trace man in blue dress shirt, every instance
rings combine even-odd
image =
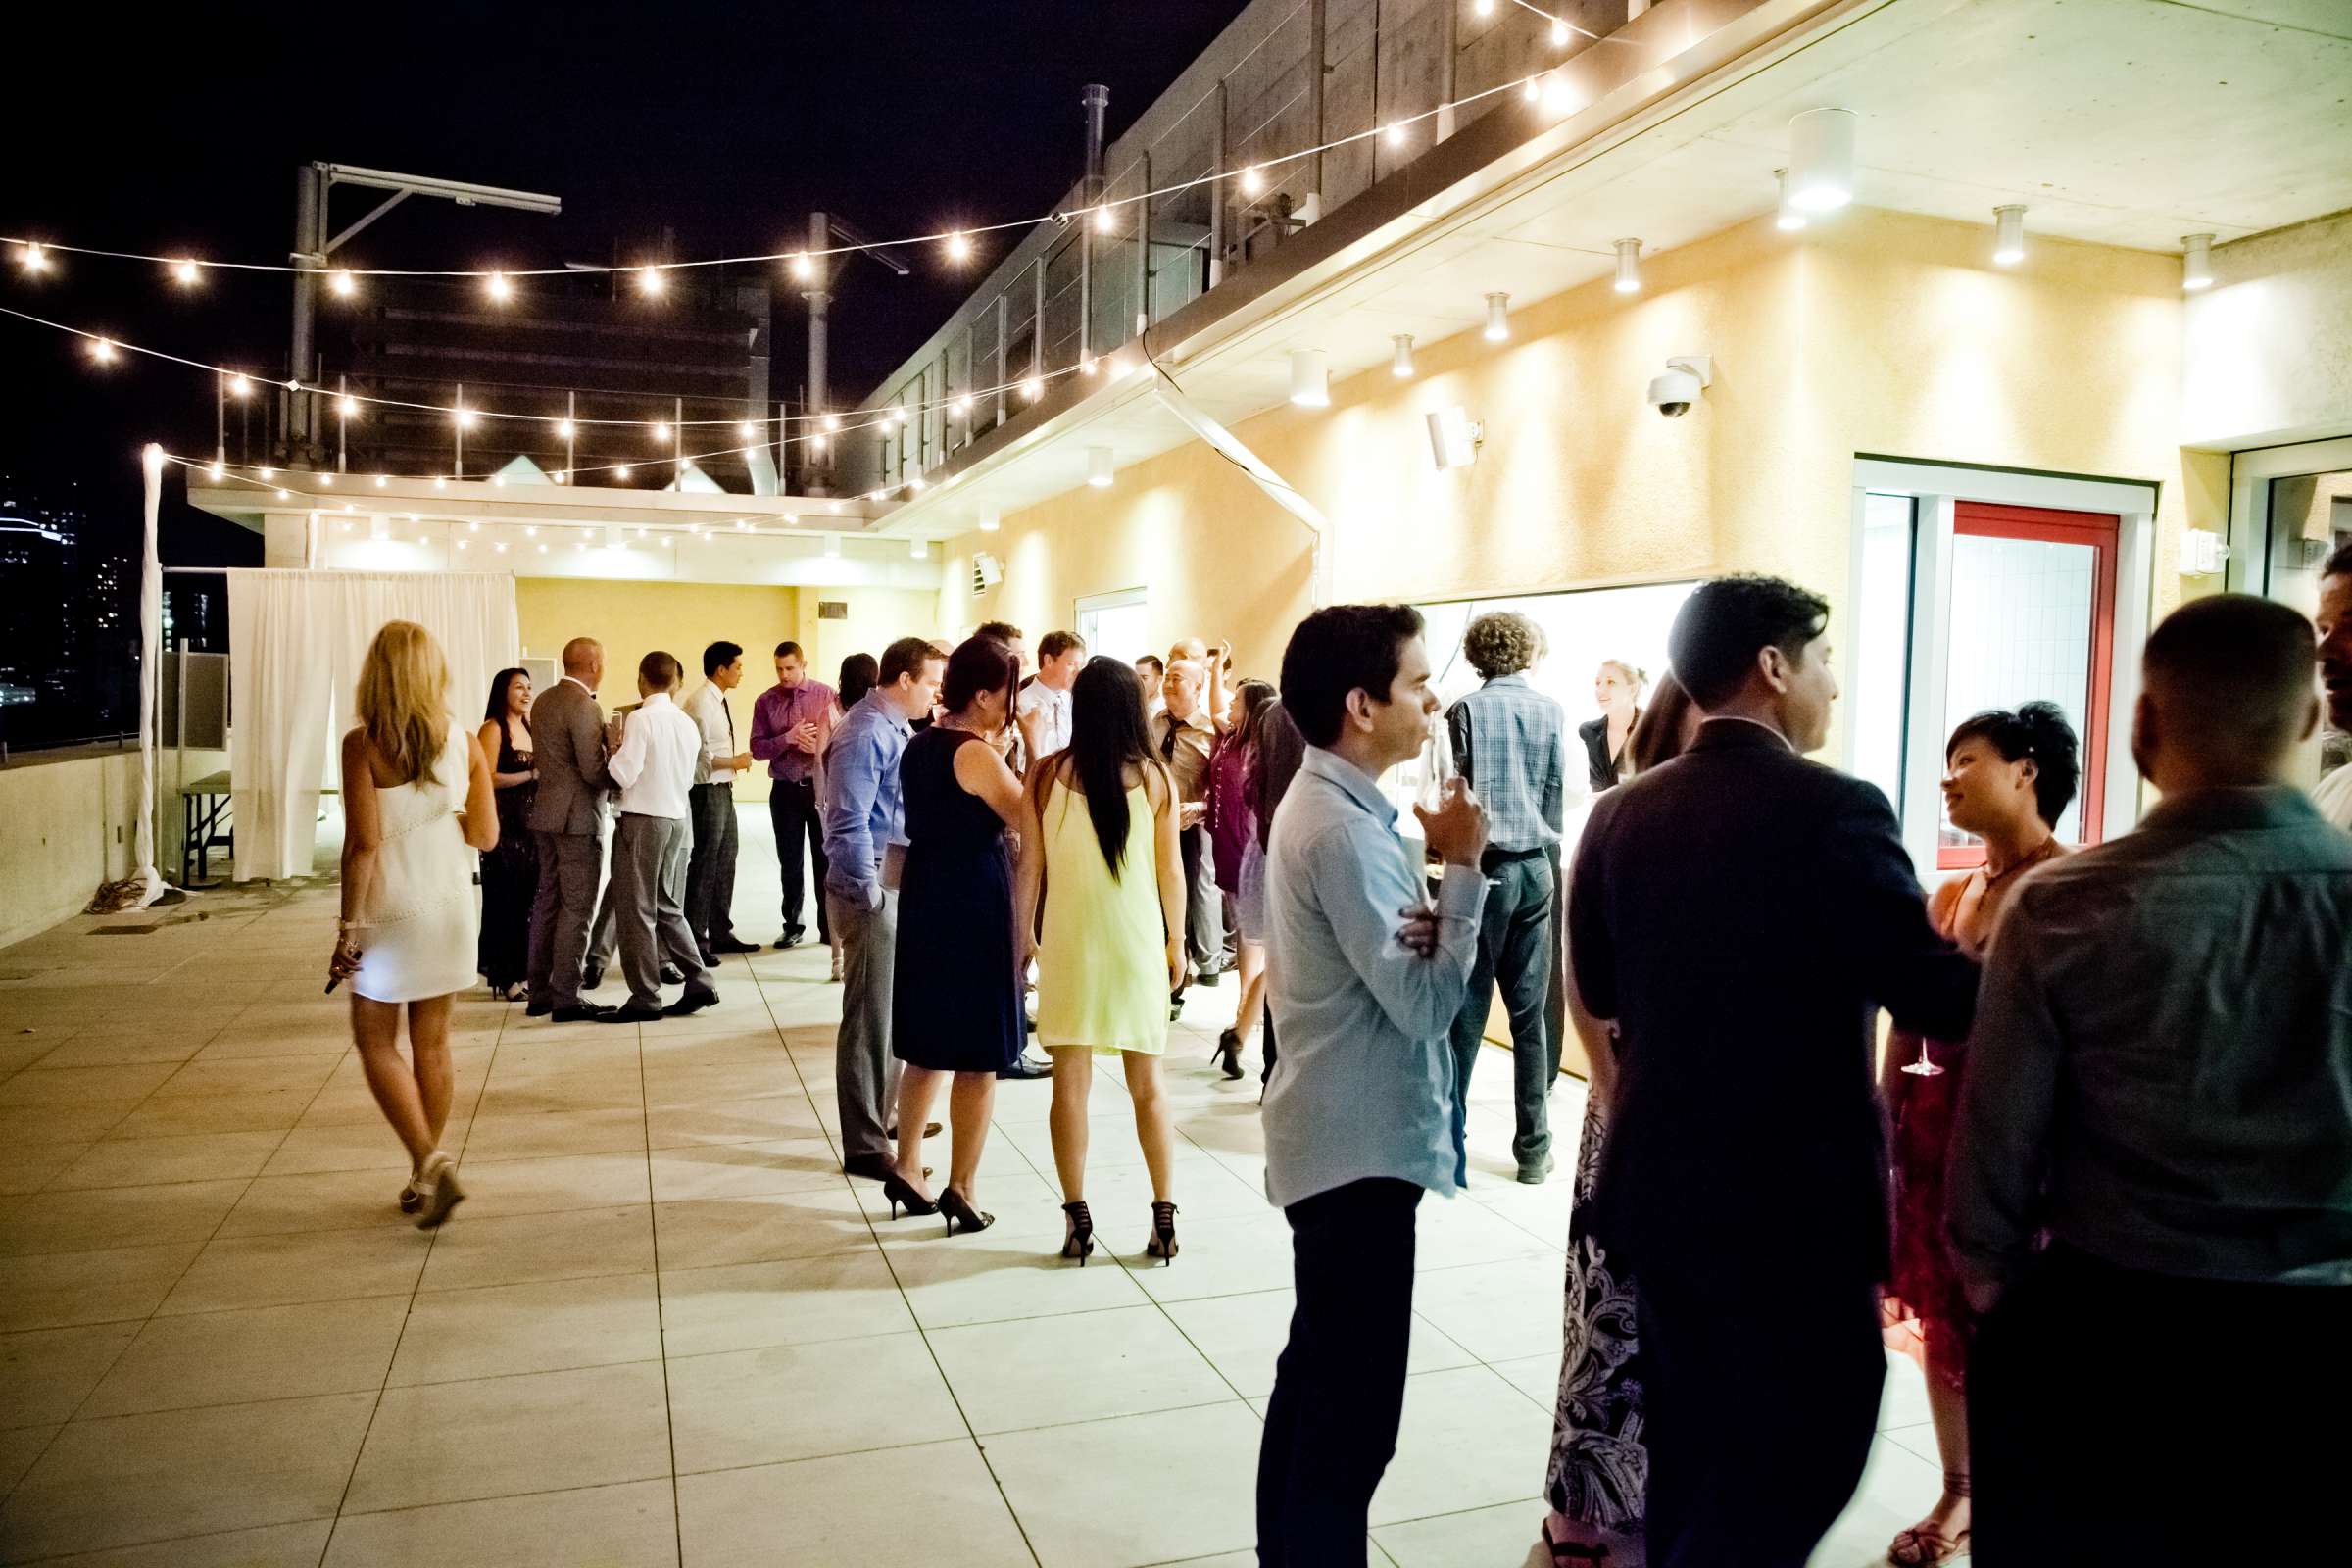
[[[1430,850],[1446,866],[1434,909],[1377,778],[1421,752],[1438,710],[1419,612],[1402,606],[1337,606],[1317,612],[1294,632],[1282,667],[1282,703],[1308,744],[1303,764],[1273,819],[1267,876],[1272,1010],[1281,1016],[1282,1051],[1263,1101],[1268,1198],[1284,1209],[1294,1232],[1296,1307],[1266,1419],[1257,1479],[1259,1556],[1266,1568],[1364,1564],[1368,1505],[1394,1449],[1401,1409],[1411,1315],[1416,1208],[1424,1189],[1450,1196],[1466,1175],[1447,1029],[1463,1004],[1487,884],[1479,869],[1487,835],[1481,808],[1458,780],[1436,812],[1418,811]]]
[[[891,644],[880,658],[878,683],[844,715],[824,754],[826,780],[823,808],[828,921],[844,953],[843,1016],[837,1035],[837,1089],[845,1171],[875,1180],[887,1180],[893,1166],[892,1126],[899,1072],[889,1040],[894,976],[897,894],[883,885],[883,858],[890,845],[905,843],[899,764],[916,716],[928,717],[944,671],[945,658],[924,638],[905,638]]]

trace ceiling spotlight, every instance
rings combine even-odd
[[[354,398],[346,395],[338,397],[335,410],[339,416],[346,418],[356,416],[359,413],[359,405]]]
[[[1245,196],[1256,196],[1263,188],[1263,176],[1257,167],[1253,165],[1243,169],[1239,177],[1240,188]]]
[[[2211,248],[2215,235],[2204,233],[2182,237],[2184,250],[2182,280],[2182,288],[2186,291],[2201,291],[2210,287],[2214,281],[2211,270]]]
[[[1088,448],[1088,485],[1097,488],[1107,488],[1113,483],[1114,471],[1114,459],[1112,449],[1105,446],[1096,446]]]
[[[1394,349],[1392,367],[1392,374],[1398,379],[1411,378],[1415,373],[1413,353],[1414,347],[1414,338],[1412,334],[1393,334]]]
[[[504,304],[512,299],[514,291],[512,282],[503,271],[493,270],[487,275],[486,288],[489,298],[494,302]]]
[[[916,560],[928,560],[928,542],[919,539],[910,541],[909,550],[910,558]]]
[[[1776,227],[1785,232],[1801,230],[1807,225],[1808,220],[1806,213],[1792,204],[1789,198],[1789,181],[1788,169],[1775,170],[1775,176],[1778,190]]]
[[[51,265],[46,248],[39,244],[24,244],[20,247],[19,256],[20,263],[26,273],[37,273],[47,270]]]
[[[947,256],[951,261],[960,263],[968,260],[972,253],[972,243],[968,236],[959,231],[949,234],[945,245]]]
[[[241,398],[247,397],[251,391],[251,381],[244,375],[240,373],[229,376],[226,389],[230,396]]]
[[[615,466],[612,471],[614,479],[624,481],[629,479],[631,475],[631,467],[627,465],[621,465]]]
[[[111,339],[101,337],[91,340],[89,351],[92,359],[101,364],[113,363],[117,355],[117,347]]]
[[[1854,195],[1855,138],[1858,117],[1850,110],[1826,108],[1802,112],[1789,121],[1790,173],[1788,199],[1797,208],[1808,213],[1832,211],[1849,204]]]
[[[1094,226],[1098,232],[1107,233],[1113,230],[1115,222],[1115,217],[1111,204],[1103,203],[1095,208]]]
[[[1996,239],[1991,259],[1997,266],[2012,267],[2023,261],[2025,254],[2024,221],[2026,207],[2021,204],[2004,204],[1993,209],[1996,220]]]
[[[1638,292],[1642,287],[1640,265],[1641,240],[1636,237],[1614,241],[1616,256],[1613,289],[1622,294]]]
[[[1330,405],[1328,359],[1325,350],[1303,349],[1290,352],[1290,402],[1300,407],[1321,408]]]
[[[171,270],[174,280],[183,285],[193,285],[200,281],[201,271],[199,265],[192,259],[182,259],[172,264]]]
[[[978,521],[979,531],[990,532],[1000,531],[1001,517],[998,512],[991,510],[982,514]]]
[[[353,273],[347,269],[338,269],[329,273],[329,287],[336,296],[349,298],[356,293],[356,280]]]
[[[573,420],[567,417],[558,421],[556,426],[557,434],[567,442],[576,436],[576,426]]]
[[[796,280],[808,281],[814,277],[814,265],[810,256],[804,252],[795,255],[790,262],[790,273]]]
[[[660,269],[649,266],[637,269],[637,280],[640,293],[650,298],[662,298],[665,293],[667,285],[665,276]]]
[[[1500,342],[1507,340],[1510,334],[1507,315],[1508,293],[1499,291],[1485,293],[1486,320],[1483,335],[1488,342]]]
[[[656,421],[652,426],[652,434],[654,439],[658,441],[667,441],[671,439],[671,426],[665,421]]]

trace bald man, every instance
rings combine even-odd
[[[2313,627],[2284,605],[2224,594],[2182,606],[2148,637],[2132,740],[2134,758],[2163,797],[2132,833],[2033,870],[2014,892],[1988,958],[1951,1151],[1946,1198],[1954,1256],[1982,1321],[1970,1364],[1975,1555],[1987,1564],[2273,1562],[2310,1556],[2314,1543],[2341,1537],[2340,1480],[2352,1453],[2343,1415],[2352,1394],[2352,845],[2290,781],[2296,752],[2317,724]],[[2166,1495],[2166,1477],[2193,1484],[2195,1496]]]
[[[541,871],[531,919],[527,1014],[566,1022],[599,1021],[612,1009],[584,1002],[580,997],[583,963],[598,897],[605,794],[615,786],[607,766],[603,710],[596,695],[603,671],[603,649],[594,639],[574,638],[563,650],[564,678],[536,697],[531,714],[538,781],[530,819]]]

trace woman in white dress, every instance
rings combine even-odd
[[[341,914],[328,986],[351,980],[353,1032],[369,1089],[412,1159],[412,1176],[399,1204],[422,1229],[439,1226],[462,1196],[451,1158],[439,1146],[454,1093],[448,1039],[452,996],[472,984],[479,925],[472,885],[475,852],[496,848],[498,825],[491,769],[475,736],[455,722],[447,707],[449,676],[445,656],[422,625],[392,620],[373,639],[361,673],[355,710],[360,722],[342,741],[342,784],[346,828],[341,863]],[[397,1051],[403,1004],[409,1019],[410,1060]]]

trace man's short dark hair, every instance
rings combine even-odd
[[[1314,612],[1294,632],[1286,649],[1281,671],[1282,704],[1309,745],[1331,747],[1342,734],[1349,694],[1359,689],[1386,702],[1399,669],[1402,645],[1425,630],[1420,612],[1406,605],[1340,605]]]
[[[710,677],[732,663],[742,656],[743,650],[740,644],[722,640],[710,643],[703,653],[703,666],[706,677]]]
[[[2171,727],[2185,722],[2182,744],[2213,754],[2238,750],[2265,757],[2299,738],[2315,698],[2313,672],[2318,648],[2312,624],[2293,609],[2257,596],[2227,592],[2191,601],[2169,614],[2149,635],[2142,651],[2146,685],[2158,693]]]
[[[779,659],[790,657],[806,657],[801,646],[796,641],[786,640],[776,645],[772,657]]]
[[[2348,540],[2332,551],[2324,564],[2320,575],[2324,577],[2342,575],[2352,575],[2352,540]]]
[[[924,665],[931,662],[944,661],[946,656],[931,640],[919,637],[906,637],[896,640],[885,649],[880,662],[878,684],[886,687],[895,685],[902,675],[919,676]]]
[[[1147,654],[1134,660],[1134,666],[1139,669],[1147,665],[1152,668],[1154,680],[1164,678],[1166,665],[1157,656]]]
[[[1670,631],[1669,650],[1673,671],[1700,710],[1713,710],[1737,696],[1755,668],[1758,654],[1767,646],[1779,648],[1792,662],[1800,659],[1805,647],[1824,635],[1831,612],[1827,599],[1782,578],[1742,573],[1703,582],[1686,600]]]
[[[1057,630],[1047,633],[1040,643],[1038,653],[1041,662],[1057,658],[1073,650],[1084,651],[1085,644],[1082,638],[1071,632]]]
[[[675,688],[682,679],[683,665],[674,656],[664,651],[656,650],[642,657],[639,666],[639,676],[648,685],[658,690],[670,690]]]
[[[1021,629],[1000,619],[980,623],[973,635],[991,638],[1003,643],[1010,644],[1025,641],[1025,636]]]

